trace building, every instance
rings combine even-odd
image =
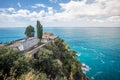
[[[30,38],[26,38],[18,40],[13,42],[14,43],[8,46],[11,47],[14,49],[16,49],[22,51],[27,50],[36,45],[39,43],[39,39],[36,37],[32,37]]]
[[[7,46],[10,47],[14,49],[15,50],[23,51],[28,50],[33,47],[37,45],[38,44],[40,40],[36,37],[32,37],[28,38],[25,38],[17,40],[12,42],[13,43]],[[50,41],[51,40],[53,40],[57,38],[57,36],[55,36],[51,33],[49,32],[45,32],[42,37],[42,38],[41,42],[44,43],[46,43]]]
[[[56,39],[58,36],[53,35],[53,33],[49,32],[45,32],[42,37],[41,43],[42,42],[43,43],[47,43],[48,41]]]

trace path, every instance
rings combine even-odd
[[[40,48],[41,48],[50,42],[49,40],[48,42],[41,45],[25,53],[33,55],[34,54],[38,52]]]

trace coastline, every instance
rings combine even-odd
[[[119,75],[120,71],[119,66],[120,66],[118,60],[119,62],[119,53],[116,52],[120,52],[119,47],[120,49],[119,42],[119,34],[118,34],[120,30],[118,29],[120,28],[103,28],[105,29],[99,28],[92,28],[92,30],[90,29],[91,30],[84,28],[75,28],[71,29],[67,28],[65,30],[61,28],[44,28],[44,31],[48,31],[52,32],[57,35],[58,35],[63,39],[64,39],[67,44],[71,47],[71,49],[76,51],[81,54],[81,55],[77,57],[78,60],[90,66],[91,70],[88,72],[85,73],[90,77],[90,78],[96,74],[96,73],[101,71],[102,73],[96,76],[95,77],[96,80],[100,80],[98,79],[100,78],[108,80],[113,80],[119,79]],[[1,36],[4,34],[6,37],[0,37],[0,40],[3,41],[7,40],[5,41],[15,40],[17,35],[19,37],[16,39],[20,39],[20,36],[23,35],[24,31],[22,29],[22,33],[20,30],[16,29],[14,30],[18,32],[19,33],[21,34],[16,35],[18,33],[15,33],[15,35],[12,33],[11,34],[7,34],[10,32],[5,33],[1,33]],[[100,61],[101,59],[105,62],[104,64]],[[109,76],[110,74],[112,78],[107,77]],[[104,56],[100,56],[102,55],[100,53],[104,54]],[[100,32],[96,32],[97,29]],[[86,48],[88,49],[83,49],[82,47]],[[89,31],[89,35],[88,32],[85,31]],[[7,36],[8,36],[10,37],[7,38]],[[14,35],[12,36],[11,36],[12,34]],[[94,35],[97,34],[97,36]],[[112,70],[109,69],[111,68]],[[114,73],[113,75],[111,74]],[[106,46],[107,45],[109,46]],[[101,66],[102,65],[104,66]],[[100,66],[102,67],[99,67]],[[102,75],[104,76],[101,76]]]
[[[33,63],[38,64],[38,61],[40,60],[39,64],[40,62],[41,64],[41,60],[45,61],[44,60],[46,61],[47,58],[47,63],[48,63],[52,64],[47,64],[46,64],[42,62],[42,65],[40,66],[35,65],[36,67],[37,68],[32,68],[36,70],[36,69],[40,69],[38,68],[37,67],[41,67],[43,71],[44,69],[43,65],[44,66],[46,66],[46,68],[48,68],[44,70],[46,71],[46,70],[51,72],[46,72],[46,74],[47,76],[51,75],[52,76],[47,78],[49,78],[55,80],[53,79],[58,78],[57,75],[59,75],[62,80],[78,80],[82,79],[85,80],[89,80],[89,78],[83,73],[81,64],[75,57],[76,52],[72,50],[70,50],[68,46],[61,38],[57,37],[56,39],[52,40],[46,44],[42,47],[41,46],[35,54],[31,54],[34,56],[33,58],[36,58],[33,61],[35,60],[35,62]],[[29,57],[30,59],[30,56],[29,56],[30,54],[27,54],[25,53],[27,52],[23,53],[27,56],[28,55]],[[52,66],[51,68],[52,70],[48,70],[50,69],[47,66],[49,66],[49,67]],[[53,71],[55,71],[56,74],[54,74],[53,75]],[[36,79],[32,79],[35,80],[39,80],[40,78]],[[83,67],[86,68],[88,68],[84,65]],[[48,57],[46,57],[42,55],[46,55]],[[51,58],[50,62],[49,60],[50,56]],[[31,76],[35,75],[32,72],[32,75]],[[58,66],[58,67],[53,68],[55,67],[54,66]],[[11,49],[14,51],[17,51],[15,50]],[[31,59],[33,57],[31,55]],[[17,52],[19,52],[18,49]],[[50,65],[53,64],[55,65],[53,66],[54,65]],[[36,71],[34,72],[35,74],[36,72]],[[22,77],[21,75],[20,79]],[[1,46],[0,48],[2,48]],[[52,63],[51,63],[51,62],[52,60]],[[18,69],[17,71],[19,71]],[[61,71],[62,69],[62,73]],[[68,66],[70,67],[67,67]],[[80,76],[77,76],[78,75]]]

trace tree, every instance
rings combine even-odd
[[[38,20],[37,21],[37,26],[36,24],[37,30],[37,38],[41,40],[42,38],[43,33],[43,29],[42,26]]]
[[[30,59],[27,55],[26,57],[23,52],[16,51],[10,48],[4,47],[0,47],[0,80],[18,80],[16,79],[5,79],[7,78],[11,78],[9,77],[13,78],[16,77],[14,78],[18,77],[27,72],[31,69],[30,67],[32,58],[30,56]]]
[[[34,28],[34,26],[33,28],[30,24],[29,27],[28,25],[25,31],[25,35],[28,37],[34,37],[34,31],[35,33]]]

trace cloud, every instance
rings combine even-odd
[[[6,10],[11,11],[15,11],[15,9],[13,8],[9,8]]]
[[[80,26],[85,24],[83,23],[87,24],[85,23],[89,24],[86,26],[94,25],[96,26],[100,24],[104,24],[100,26],[104,26],[106,23],[106,25],[110,25],[113,24],[112,22],[114,22],[114,24],[114,26],[116,26],[115,24],[117,24],[117,26],[119,26],[118,23],[119,25],[120,23],[120,18],[119,20],[120,14],[120,4],[118,4],[120,1],[118,0],[96,0],[92,3],[91,4],[87,3],[87,0],[77,1],[73,1],[73,0],[67,3],[60,3],[59,6],[60,4],[62,11],[63,9],[63,12],[57,13],[55,13],[54,18],[57,19],[55,20],[60,22],[62,23],[63,21],[67,23],[72,22],[73,24],[78,23],[79,25]]]
[[[11,27],[9,26],[16,27],[21,27],[29,25],[29,24],[34,25],[36,22],[36,20],[40,20],[40,22],[43,18],[43,17],[47,15],[47,13],[43,10],[42,10],[39,12],[38,13],[34,11],[32,12],[29,11],[31,10],[23,9],[16,10],[13,8],[4,8],[6,9],[3,8],[1,9],[0,10],[0,21],[1,23],[0,24],[3,28],[4,26],[7,27]],[[11,13],[7,12],[10,11],[11,11]]]
[[[67,13],[71,14],[75,16],[111,16],[115,15],[113,16],[120,15],[120,9],[119,11],[120,7],[120,4],[118,4],[120,1],[118,0],[113,0],[115,1],[109,0],[95,0],[94,3],[89,4],[85,2],[88,0],[85,0],[81,1],[77,2],[79,1],[71,1],[68,3],[61,3],[60,5],[63,10]]]
[[[54,3],[58,2],[58,0],[49,0],[49,1]]]
[[[15,13],[15,9],[13,8],[0,8],[0,14],[7,13]]]
[[[58,13],[53,7],[47,6],[46,6],[43,4],[36,4],[31,8],[35,8],[42,7],[46,9],[44,11],[44,9],[38,12],[34,11],[31,11],[26,9],[22,9],[16,10],[13,8],[0,8],[0,25],[3,26],[11,26],[9,25],[18,26],[26,26],[30,24],[33,25],[36,23],[36,20],[40,20],[43,25],[48,27],[49,26],[56,27],[54,26],[65,27],[90,27],[88,26],[95,27],[93,26],[97,27],[98,25],[104,27],[108,26],[113,27],[119,27],[120,23],[120,7],[119,0],[95,0],[95,1],[91,3],[87,3],[88,0],[85,0],[79,1],[78,0],[74,1],[72,0],[67,3],[59,3],[60,9],[60,10]]]
[[[32,8],[37,8],[42,7],[43,8],[48,7],[43,4],[34,4],[36,5],[32,6]]]
[[[26,16],[24,15],[29,15],[30,13],[30,11],[29,10],[21,9],[17,11],[17,14],[23,15]]]
[[[112,16],[108,18],[107,21],[114,23],[120,23],[120,16]]]
[[[21,7],[21,5],[19,1],[17,4],[18,7]]]

